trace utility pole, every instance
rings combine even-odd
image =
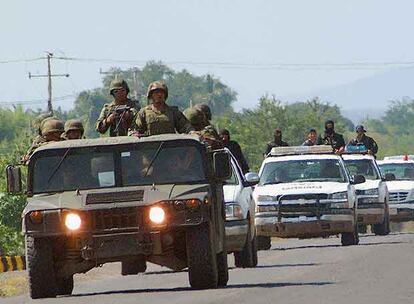
[[[137,67],[135,67],[132,72],[133,76],[133,93],[135,101],[137,101],[139,103],[140,100],[138,92],[139,91],[138,78],[138,73],[139,71]]]
[[[47,104],[48,112],[53,113],[52,100],[52,77],[69,77],[69,74],[52,74],[51,71],[51,58],[53,57],[53,53],[47,52],[47,64],[48,68],[47,75],[32,75],[29,71],[29,79],[34,78],[43,77],[47,77],[48,79],[48,99]]]

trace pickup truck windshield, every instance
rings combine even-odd
[[[338,160],[330,159],[313,159],[311,160],[302,160],[280,161],[266,163],[263,169],[260,179],[260,185],[283,183],[300,182],[347,182],[347,176]]]
[[[205,173],[201,153],[195,146],[172,146],[165,145],[157,152],[160,142],[142,144],[125,149],[115,149],[108,147],[100,149],[73,148],[65,155],[66,150],[62,151],[48,151],[47,155],[38,157],[35,161],[33,168],[32,181],[33,193],[60,192],[64,191],[113,187],[147,185],[151,184],[186,183],[205,181]],[[153,164],[149,167],[151,160]]]
[[[414,164],[412,163],[390,163],[388,164],[383,164],[379,165],[380,169],[384,175],[388,173],[391,173],[395,175],[397,181],[398,180],[414,180]]]
[[[348,160],[345,160],[346,167],[347,167],[350,174],[351,175],[362,175],[367,179],[372,180],[376,180],[380,179],[380,176],[372,160],[366,159],[354,160],[356,159],[350,160],[352,159]]]

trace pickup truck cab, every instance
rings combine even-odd
[[[363,176],[350,177],[341,156],[334,154],[330,146],[301,147],[285,147],[273,148],[268,157],[264,160],[259,172],[260,180],[254,191],[254,197],[256,204],[256,217],[255,221],[258,237],[262,237],[259,244],[267,244],[262,238],[267,238],[268,245],[272,236],[287,238],[301,238],[322,237],[341,234],[341,245],[356,245],[359,241],[357,223],[357,204],[355,188],[354,184],[366,181]]]

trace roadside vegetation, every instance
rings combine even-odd
[[[132,69],[123,71],[117,68],[112,69],[113,74],[125,78],[130,85],[132,96],[133,90],[133,77],[135,71],[138,81],[138,99],[142,107],[146,105],[145,91],[149,83],[155,80],[164,79],[169,87],[168,104],[178,106],[182,111],[190,105],[205,102],[211,106],[214,118],[213,123],[218,129],[225,128],[229,129],[232,139],[237,140],[241,146],[252,169],[257,171],[263,159],[263,153],[267,142],[271,141],[274,128],[278,127],[283,130],[283,139],[292,145],[299,145],[305,140],[309,129],[314,127],[321,134],[325,120],[332,119],[336,122],[335,129],[349,140],[354,136],[354,125],[350,119],[342,115],[339,107],[316,98],[289,104],[268,95],[262,96],[255,107],[234,113],[232,106],[236,101],[237,93],[226,85],[219,79],[211,75],[196,76],[185,70],[175,71],[159,62],[149,62],[144,68],[137,70]],[[37,131],[33,126],[41,110],[25,110],[19,106],[13,109],[0,109],[0,168],[3,172],[0,176],[0,255],[23,254],[23,238],[20,233],[21,229],[21,213],[25,205],[25,196],[10,196],[6,192],[5,168],[7,164],[18,164],[20,158],[27,150]],[[363,122],[370,136],[374,137],[379,146],[378,159],[386,155],[413,153],[414,131],[414,100],[406,99],[391,102],[388,110],[381,119],[369,119]],[[81,118],[86,127],[87,138],[98,137],[98,133],[94,129],[94,124],[104,103],[110,102],[109,85],[112,75],[108,75],[103,78],[102,87],[80,92],[71,111],[65,112],[57,108],[54,115],[64,120],[71,118]]]

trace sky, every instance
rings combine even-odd
[[[47,78],[29,78],[27,73],[46,74],[46,60],[27,61],[45,56],[45,51],[52,52],[55,57],[71,57],[95,60],[76,61],[52,60],[52,73],[70,73],[70,78],[58,77],[53,79],[54,105],[67,109],[71,107],[78,92],[100,86],[102,77],[99,71],[115,66],[123,68],[141,67],[149,60],[162,61],[172,68],[179,70],[184,68],[197,75],[212,73],[238,93],[238,99],[234,106],[236,110],[254,107],[262,94],[273,94],[287,103],[312,97],[320,91],[351,83],[400,66],[377,65],[367,68],[366,63],[414,62],[414,41],[412,37],[414,1],[389,0],[291,0],[287,1],[265,0],[248,1],[222,0],[95,1],[91,0],[30,1],[30,0],[3,1],[0,13],[0,107],[15,102],[22,102],[28,107],[45,109],[47,94]],[[340,106],[346,109],[347,103],[341,100]]]

